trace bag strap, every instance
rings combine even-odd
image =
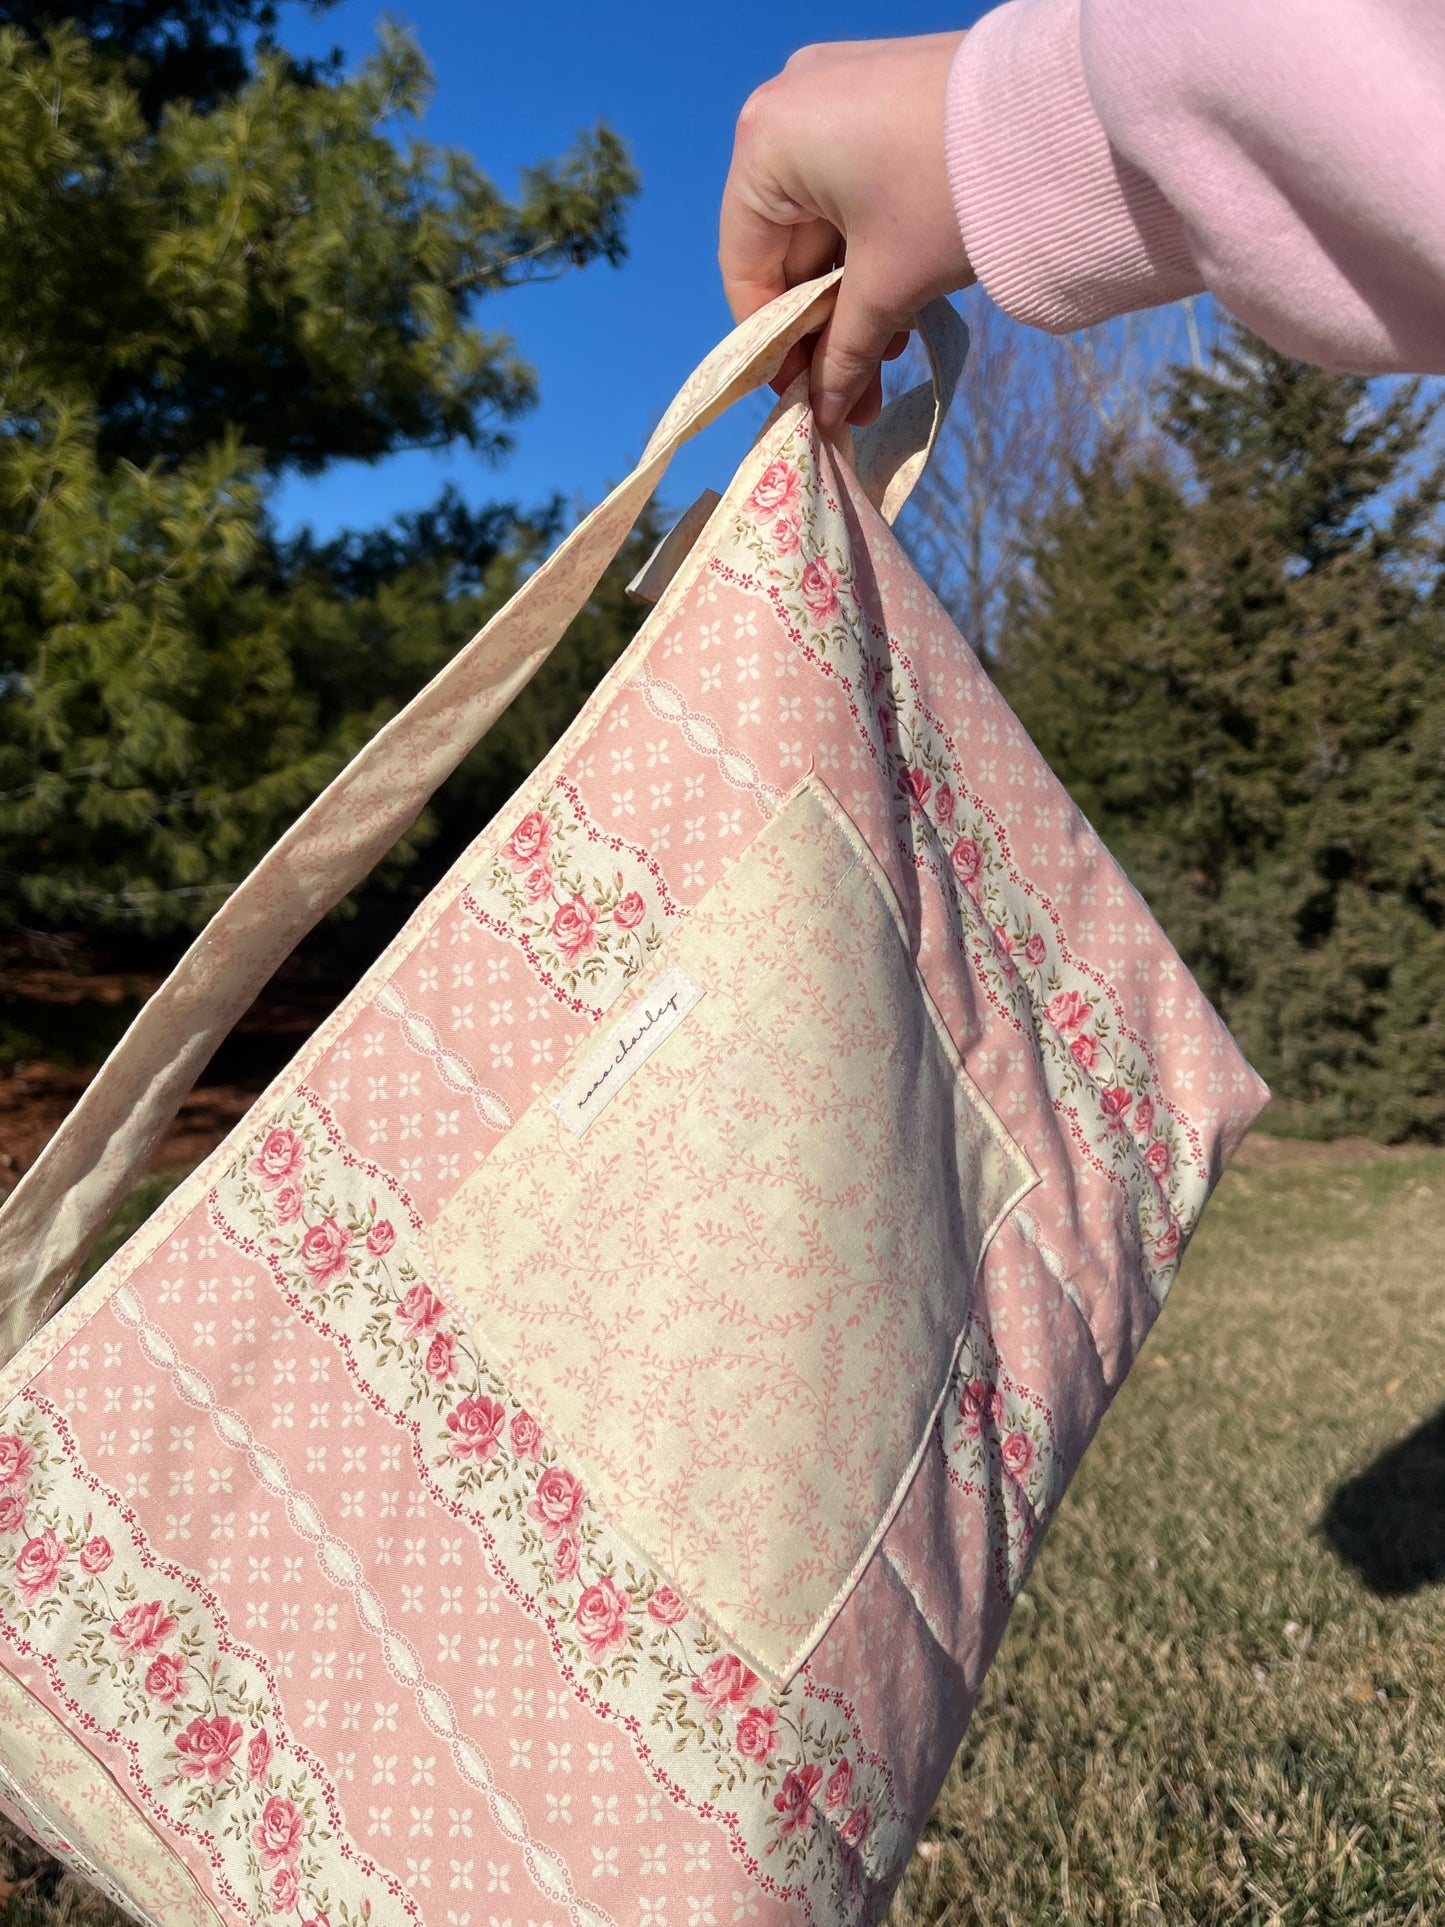
[[[892,400],[869,428],[854,432],[855,469],[865,493],[888,524],[893,525],[930,459],[962,373],[969,346],[969,330],[950,303],[939,298],[927,304],[914,319],[929,362],[930,378]]]
[[[915,318],[930,364],[930,379],[892,400],[870,427],[843,435],[836,446],[856,472],[866,495],[890,526],[896,520],[929,460],[960,376],[969,344],[969,331],[950,304],[941,300],[928,304]],[[705,488],[662,538],[628,586],[628,594],[648,604],[659,600],[723,498],[714,489]],[[806,393],[807,377],[800,376],[773,408],[754,441],[759,443],[777,420]]]
[[[65,1294],[89,1246],[131,1189],[206,1063],[283,959],[370,872],[549,655],[592,594],[681,444],[775,373],[790,346],[821,327],[832,307],[841,270],[788,291],[735,329],[691,375],[659,423],[637,467],[569,535],[480,632],[359,752],[226,900],[140,1013],[0,1211],[0,1363],[9,1358]],[[905,415],[889,411],[884,438],[863,437],[870,489],[891,506],[921,470],[950,397],[938,373],[947,374],[962,325],[949,308],[952,325],[931,312],[924,326],[940,347],[927,426],[914,390]]]

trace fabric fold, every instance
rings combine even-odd
[[[1148,176],[1114,149],[1089,97],[1080,53],[1080,0],[1012,0],[982,19],[962,42],[951,69],[947,91],[946,138],[950,180],[965,246],[980,281],[997,304],[1020,321],[1056,333],[1092,325],[1120,313],[1177,299],[1204,288],[1179,215]]]

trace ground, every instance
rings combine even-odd
[[[959,1757],[890,1917],[890,1927],[1180,1927],[1420,1927],[1445,1918],[1445,1309],[1441,1256],[1445,1155],[1347,1144],[1304,1146],[1255,1136],[1221,1185],[1160,1322],[1097,1437],[1041,1550]],[[53,1868],[0,1912],[5,1927],[121,1926]],[[0,1861],[24,1877],[42,1857],[4,1835]]]
[[[1441,1255],[1445,1156],[1252,1140],[1220,1188],[1160,1321],[1102,1427],[1042,1548],[958,1760],[892,1913],[890,1927],[1084,1927],[1084,1923],[1218,1923],[1218,1927],[1397,1927],[1445,1919],[1445,1313]]]

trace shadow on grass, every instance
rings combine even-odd
[[[1337,1488],[1319,1523],[1319,1531],[1342,1561],[1357,1571],[1368,1589],[1379,1596],[1402,1596],[1445,1581],[1445,1411],[1443,1407],[1378,1457],[1372,1464]]]

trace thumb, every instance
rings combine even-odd
[[[812,363],[811,392],[815,418],[824,434],[838,434],[877,376],[889,346],[900,330],[907,331],[911,318],[888,300],[886,290],[870,272],[868,254],[855,243],[850,249],[833,311],[821,335]]]

